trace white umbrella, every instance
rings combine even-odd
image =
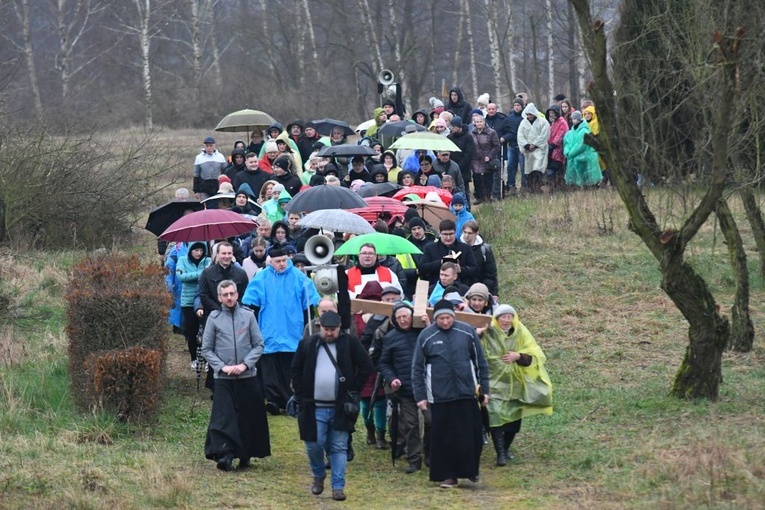
[[[356,214],[340,209],[320,209],[312,212],[300,219],[296,224],[302,227],[322,229],[334,232],[340,232],[356,234],[362,234],[375,232],[374,228],[363,218]]]

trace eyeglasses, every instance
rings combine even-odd
[[[444,231],[440,232],[441,237],[442,236],[448,237],[455,236],[455,232],[453,231]]]

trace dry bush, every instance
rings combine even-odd
[[[86,388],[92,380],[86,361],[92,354],[141,347],[160,353],[160,366],[164,371],[164,359],[166,355],[168,334],[166,323],[166,315],[172,299],[165,287],[162,268],[151,263],[142,264],[137,257],[113,253],[96,258],[85,258],[74,267],[66,296],[67,306],[67,332],[69,336],[69,359],[73,398],[81,409],[88,410],[94,402],[91,397],[98,393]]]
[[[21,248],[46,248],[79,247],[92,248],[117,244],[127,236],[139,216],[156,204],[155,196],[163,190],[158,181],[169,187],[167,177],[176,165],[172,149],[160,145],[146,134],[131,133],[109,139],[92,134],[51,136],[45,126],[39,125],[23,130],[19,128],[0,130],[0,241]]]
[[[114,413],[121,422],[143,422],[150,421],[157,415],[162,386],[162,368],[163,352],[139,347],[134,347],[126,350],[120,350],[104,353],[92,353],[84,363],[89,378],[87,388],[89,399],[97,403],[99,409]]]

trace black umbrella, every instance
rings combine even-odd
[[[376,196],[390,196],[399,190],[401,186],[393,182],[383,182],[381,183],[373,183],[362,186],[356,193],[361,197],[366,198]]]
[[[394,122],[389,122],[385,124],[378,130],[378,134],[387,136],[400,137],[404,134],[407,127],[415,132],[426,131],[426,128],[418,124],[408,121],[398,121]]]
[[[187,210],[198,211],[204,209],[204,205],[199,202],[194,200],[184,201],[179,200],[169,202],[152,210],[149,215],[146,225],[144,228],[159,237],[169,226],[182,217]]]
[[[343,129],[345,135],[352,135],[355,133],[346,122],[329,118],[314,120],[313,122],[316,132],[325,136],[331,136],[332,128],[338,127]]]
[[[367,203],[358,195],[349,189],[339,186],[322,185],[309,188],[298,193],[291,199],[287,205],[287,212],[311,212],[323,209],[350,209],[354,208],[365,207]]]
[[[366,146],[351,144],[340,144],[342,145],[329,146],[322,148],[316,155],[320,157],[342,157],[363,156],[365,157],[374,156],[378,153]]]

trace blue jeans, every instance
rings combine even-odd
[[[519,164],[519,160],[520,152],[518,146],[512,146],[508,145],[506,150],[507,158],[507,182],[508,186],[515,187],[516,183],[516,178]]]
[[[344,489],[345,483],[345,475],[347,460],[347,454],[348,432],[333,430],[335,411],[334,407],[316,407],[315,412],[317,431],[317,442],[305,442],[306,448],[312,473],[315,478],[322,478],[326,477],[325,456],[325,445],[328,452],[331,469],[331,483],[332,489]]]

